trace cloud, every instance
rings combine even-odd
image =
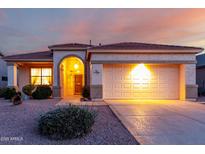
[[[52,33],[52,31],[57,31],[62,34],[57,42],[75,41],[73,40],[82,41],[87,41],[92,38],[95,42],[99,41],[107,43],[111,42],[124,41],[154,42],[155,43],[180,43],[180,41],[189,38],[193,38],[194,35],[199,35],[200,33],[204,33],[204,29],[198,29],[198,25],[205,25],[205,9],[113,9],[111,10],[105,9],[98,12],[95,10],[88,13],[85,11],[79,11],[78,17],[73,20],[69,19],[63,22],[63,24],[54,26],[58,28],[50,29]]]
[[[103,43],[101,44],[125,41],[131,41],[157,43],[171,44],[200,46],[204,46],[205,28],[205,9],[66,9],[50,10],[46,13],[47,9],[38,10],[40,9],[34,9],[29,13],[29,9],[20,13],[20,20],[14,20],[17,18],[15,12],[11,15],[7,17],[7,24],[0,28],[0,43],[4,48],[6,50],[23,50],[45,48],[49,45],[60,43],[77,42],[88,43],[90,39],[94,44]],[[1,20],[1,14],[5,14],[9,12],[0,9],[0,22]],[[6,42],[13,42],[9,44]]]
[[[6,15],[3,9],[0,9],[0,25],[1,25],[5,24],[6,20]]]
[[[5,14],[1,8],[0,10],[0,18],[4,18],[5,16]]]
[[[155,11],[154,9],[148,10],[150,9],[145,9],[140,12],[136,11],[126,12],[128,13],[123,13],[119,12],[116,17],[111,19],[109,25],[112,25],[110,31],[112,33],[116,34],[119,38],[125,36],[131,40],[147,41],[156,42],[175,42],[175,40],[179,40],[188,37],[192,37],[194,35],[204,31],[203,29],[199,29],[197,28],[199,24],[204,25],[205,17],[205,9],[201,9],[199,10],[195,9],[191,10],[187,9],[160,9]]]
[[[40,42],[43,40],[38,36],[32,34],[12,27],[6,26],[4,26],[0,25],[0,48],[2,52],[6,55],[14,53],[18,50],[22,50],[21,52],[25,52],[25,50],[29,50],[42,49],[43,47]],[[46,47],[43,48],[46,49]],[[18,51],[19,52],[20,54],[20,51]]]

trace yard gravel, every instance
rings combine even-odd
[[[0,100],[0,144],[15,144],[37,145],[41,145],[45,144],[47,145],[51,144],[56,145],[112,145],[135,145],[139,143],[135,139],[121,123],[117,118],[112,112],[108,106],[89,106],[88,109],[96,110],[98,114],[96,118],[95,124],[94,124],[92,132],[84,137],[76,139],[68,140],[52,140],[40,135],[37,128],[39,116],[44,113],[51,110],[57,108],[56,104],[60,100],[56,99],[51,99],[47,100],[28,100],[23,102],[23,104],[16,106],[12,105],[10,101]]]

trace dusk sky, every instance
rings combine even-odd
[[[0,51],[6,55],[29,52],[48,50],[47,46],[49,45],[74,42],[85,43],[89,43],[89,40],[92,40],[92,44],[102,44],[120,42],[136,42],[157,43],[166,44],[185,45],[201,47],[205,47],[205,9],[0,9]]]

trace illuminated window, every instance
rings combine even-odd
[[[52,83],[52,69],[50,68],[31,68],[31,84],[36,85],[51,85]]]

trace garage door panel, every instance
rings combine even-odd
[[[131,74],[132,70],[136,67],[136,64],[105,64],[103,68],[103,95],[104,99],[179,99],[179,66],[177,65],[146,65],[147,69],[149,70],[151,75],[149,79],[145,77],[139,78]]]

